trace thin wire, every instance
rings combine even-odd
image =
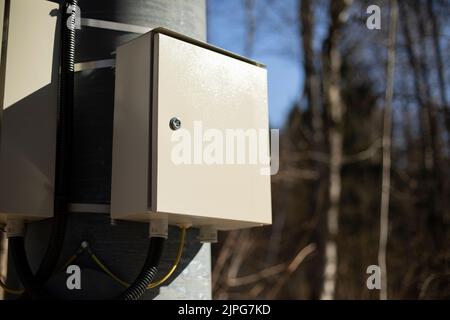
[[[129,286],[129,284],[119,278],[103,264],[99,258],[89,249],[88,248],[88,253],[89,251],[91,257],[96,264],[109,276],[121,285],[126,288],[130,287]]]
[[[2,279],[0,279],[0,286],[6,293],[14,295],[20,295],[25,292],[24,291],[23,289],[16,289],[10,288],[4,283]]]
[[[78,255],[79,254],[75,254],[70,257],[69,258],[65,264],[59,269],[61,271],[67,268],[73,261],[77,259]]]
[[[181,230],[180,235],[180,241],[175,260],[168,272],[164,275],[161,279],[151,283],[147,287],[147,289],[151,289],[159,286],[169,279],[172,274],[174,273],[178,266],[181,259],[184,247],[185,240],[186,234],[186,227],[180,227]],[[91,249],[87,249],[91,257],[96,264],[109,276],[115,281],[124,287],[127,288],[131,285],[117,276],[90,250]]]
[[[131,285],[124,281],[114,274],[95,254],[91,251],[89,247],[82,247],[74,254],[73,254],[59,270],[63,270],[69,265],[85,250],[87,250],[90,256],[97,266],[115,281],[124,287],[127,288]],[[181,230],[180,235],[180,241],[175,260],[168,272],[164,275],[161,279],[151,283],[147,287],[147,289],[151,289],[159,286],[169,279],[175,271],[180,263],[184,248],[185,241],[186,235],[186,227],[180,227]],[[24,291],[24,289],[17,289],[9,288],[0,278],[0,287],[6,292],[10,294],[17,295],[21,295]]]
[[[186,228],[182,226],[181,230],[180,241],[176,258],[173,264],[170,269],[165,276],[164,276],[159,280],[149,284],[147,288],[148,289],[154,288],[162,284],[174,273],[178,266],[182,256],[184,247],[186,232]]]
[[[8,287],[5,283],[5,282],[0,279],[0,287],[7,293],[14,295],[20,295],[24,293],[26,291],[23,289],[15,289]],[[69,258],[66,262],[59,270],[63,270],[75,260],[82,251],[83,253],[84,248],[80,248],[75,254],[70,257]]]

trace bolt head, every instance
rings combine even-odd
[[[181,123],[180,119],[176,118],[178,117],[174,117],[170,119],[169,124],[170,128],[173,130],[177,130],[181,128]]]

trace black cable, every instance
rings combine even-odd
[[[45,291],[39,283],[37,283],[28,262],[25,251],[24,238],[20,236],[9,237],[9,244],[11,252],[11,256],[15,267],[16,273],[25,289],[26,292],[19,297],[19,299],[35,298],[40,299],[56,299]],[[155,237],[150,239],[149,247],[144,265],[140,273],[132,284],[123,293],[119,295],[118,300],[138,300],[144,293],[147,289],[148,285],[153,281],[157,273],[160,259],[164,248],[165,240],[164,238],[157,238]]]
[[[24,287],[29,288],[34,288],[34,276],[28,264],[24,248],[24,238],[19,236],[17,237],[10,237],[9,240],[8,249],[10,250],[13,263],[14,263],[17,276],[19,277]]]
[[[59,105],[57,117],[56,167],[55,174],[54,215],[52,219],[52,228],[47,249],[35,276],[31,277],[32,273],[26,256],[23,237],[21,241],[15,237],[10,239],[12,255],[16,267],[19,271],[18,276],[27,292],[33,292],[34,296],[41,296],[42,291],[41,289],[53,273],[57,265],[64,241],[67,221],[67,208],[70,182],[69,184],[71,164],[72,131],[73,113],[75,46],[75,20],[76,16],[71,10],[67,10],[69,6],[77,6],[78,0],[66,0],[61,7],[61,45],[60,68],[61,72],[59,84]],[[69,27],[66,21],[70,21]]]
[[[11,253],[11,257],[14,265],[16,274],[20,280],[25,289],[25,293],[21,295],[19,299],[30,298],[35,294],[41,298],[48,297],[36,283],[35,278],[27,260],[25,249],[24,240],[23,236],[15,236],[9,238],[9,242],[8,246]]]
[[[69,0],[62,6],[61,37],[62,48],[61,49],[61,70],[59,96],[60,105],[58,109],[58,117],[55,182],[54,209],[53,226],[48,248],[36,274],[36,281],[43,283],[50,278],[57,264],[64,240],[67,218],[67,208],[69,192],[69,182],[71,163],[72,127],[73,119],[74,75],[75,51],[75,14],[67,13],[68,5],[77,6],[77,0]],[[67,26],[66,21],[70,21],[71,29]]]
[[[160,258],[164,247],[165,239],[163,238],[155,238],[150,238],[150,242],[148,251],[145,263],[140,273],[133,283],[131,284],[129,288],[122,293],[118,298],[120,300],[138,300],[146,290],[148,285],[152,282],[156,275],[158,268]]]
[[[76,31],[75,24],[75,16],[71,10],[67,10],[69,6],[73,6],[77,7],[78,0],[69,0],[62,6],[61,33],[61,68],[59,96],[58,120],[56,154],[55,190],[54,201],[54,215],[52,223],[52,230],[47,250],[35,276],[37,282],[43,284],[51,277],[58,262],[64,241],[67,219],[67,208],[70,182],[69,184],[71,161],[72,135],[74,88],[75,41],[75,35]],[[67,24],[66,21],[70,21],[70,29]]]

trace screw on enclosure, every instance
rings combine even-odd
[[[176,117],[174,117],[170,119],[169,125],[172,130],[177,130],[181,128],[181,121]]]

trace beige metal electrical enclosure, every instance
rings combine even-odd
[[[118,48],[116,52],[116,80],[111,205],[112,218],[142,221],[146,221],[158,214],[168,214],[170,224],[184,223],[199,227],[208,226],[224,230],[271,224],[271,199],[270,176],[262,174],[261,164],[249,155],[254,151],[264,151],[269,145],[268,122],[267,79],[266,70],[263,66],[222,50],[163,29],[156,29]],[[251,149],[259,146],[261,150]]]
[[[7,38],[3,39],[1,67],[0,101],[2,112],[0,131],[0,222],[4,222],[8,216],[33,220],[53,217],[53,202],[55,163],[59,54],[57,23],[57,12],[59,5],[49,1],[32,1],[18,0],[6,1],[2,0],[0,5],[7,18],[2,25],[7,31]],[[4,5],[9,2],[9,7]]]

